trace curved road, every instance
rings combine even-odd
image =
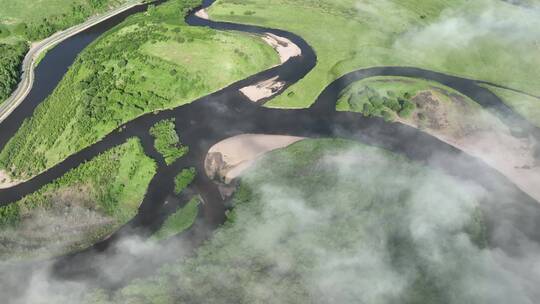
[[[223,89],[183,106],[155,114],[149,113],[121,126],[98,142],[69,157],[59,164],[30,180],[17,186],[0,190],[0,206],[14,202],[64,174],[81,163],[133,137],[140,138],[146,154],[155,159],[158,164],[157,172],[152,180],[136,217],[112,236],[86,250],[58,258],[55,265],[57,275],[68,278],[78,277],[95,279],[103,285],[119,284],[127,278],[156,265],[141,262],[138,269],[134,269],[114,283],[101,275],[100,259],[114,253],[108,249],[123,236],[134,233],[148,235],[159,228],[168,215],[184,205],[195,194],[200,194],[206,202],[200,206],[199,221],[180,237],[195,247],[211,236],[211,232],[224,222],[228,202],[222,199],[216,185],[205,174],[204,159],[210,147],[217,142],[235,135],[249,133],[279,134],[308,137],[340,137],[380,147],[403,154],[412,159],[440,169],[463,180],[478,183],[489,191],[481,206],[487,218],[488,227],[492,232],[501,221],[510,223],[517,229],[503,240],[496,238],[490,239],[490,245],[506,251],[512,251],[512,233],[523,234],[540,243],[540,205],[499,173],[482,162],[419,130],[397,123],[390,123],[378,118],[368,118],[356,113],[335,111],[335,102],[340,91],[351,82],[378,75],[418,77],[439,82],[455,89],[499,113],[507,124],[525,126],[532,136],[538,137],[538,129],[513,112],[499,99],[475,81],[416,68],[404,67],[382,67],[359,70],[343,76],[328,86],[309,109],[286,110],[265,108],[252,102],[241,93],[239,89],[274,77],[290,86],[304,77],[317,63],[316,53],[301,37],[289,32],[261,27],[206,20],[196,17],[193,10],[186,19],[190,25],[205,26],[221,30],[232,30],[260,34],[268,32],[289,39],[302,49],[302,56],[294,57],[282,64],[237,82]],[[172,117],[176,118],[176,129],[183,141],[190,149],[187,155],[168,166],[154,149],[149,130],[156,122]],[[174,177],[185,167],[195,167],[198,175],[187,190],[178,195],[174,194]],[[209,6],[212,1],[205,1],[203,8]],[[437,161],[433,161],[435,156],[443,157]],[[0,123],[0,133],[4,129]]]
[[[142,4],[142,0],[133,1],[101,15],[92,17],[83,23],[58,32],[43,40],[32,44],[30,49],[23,60],[21,80],[17,88],[5,101],[0,104],[0,123],[10,115],[13,111],[26,97],[30,91],[34,82],[34,69],[37,61],[40,56],[59,43],[93,26],[134,7]]]

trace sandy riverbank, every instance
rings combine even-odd
[[[9,175],[5,170],[0,170],[0,189],[8,188],[16,185],[22,182],[22,181],[12,179]]]
[[[257,102],[261,100],[272,96],[279,92],[284,86],[286,82],[279,81],[277,76],[272,78],[262,81],[254,85],[241,88],[240,91],[253,102]],[[278,53],[280,59],[280,63],[283,64],[291,58],[302,55],[301,49],[289,39],[275,35],[271,33],[265,33],[261,38]],[[194,14],[198,17],[204,19],[209,20],[209,15],[207,9],[200,9]]]
[[[212,179],[221,181],[227,184],[238,177],[260,157],[266,153],[276,149],[283,148],[303,139],[303,137],[298,137],[282,135],[250,134],[243,134],[226,139],[214,145],[209,150],[205,160],[205,166],[206,174]]]
[[[301,55],[301,50],[298,46],[288,39],[270,33],[266,33],[262,38],[265,42],[271,46],[278,54],[280,58],[281,63],[284,63],[291,58]]]
[[[257,102],[265,98],[271,97],[278,92],[285,86],[285,82],[279,81],[277,75],[276,77],[260,82],[254,85],[248,86],[240,89],[240,93],[241,92],[253,102]]]
[[[535,156],[538,145],[531,137],[518,137],[495,115],[455,94],[447,95],[452,103],[444,101],[437,97],[440,91],[435,94],[423,92],[412,98],[416,103],[422,105],[424,113],[428,113],[421,121],[416,113],[409,119],[398,118],[399,122],[422,130],[470,155],[480,159],[504,175],[522,190],[540,202],[540,165]]]
[[[241,88],[240,91],[253,102],[257,102],[263,99],[271,97],[282,90],[286,83],[278,80],[278,76],[262,81],[254,85]],[[286,38],[280,37],[270,33],[267,33],[261,38],[267,43],[278,53],[282,65],[291,58],[301,55],[301,49],[295,44]]]
[[[208,11],[205,9],[201,9],[199,10],[194,14],[198,17],[204,19],[209,20],[209,18]]]

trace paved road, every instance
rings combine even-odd
[[[12,93],[10,97],[0,104],[0,122],[7,118],[20,103],[26,98],[32,87],[34,80],[34,70],[37,61],[41,54],[42,54],[57,44],[72,36],[114,16],[142,3],[142,0],[135,0],[106,13],[98,16],[91,17],[85,22],[62,31],[58,32],[51,36],[41,41],[33,43],[30,49],[23,60],[21,80],[16,90]]]

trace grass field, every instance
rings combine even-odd
[[[485,87],[497,95],[502,101],[508,105],[515,111],[540,128],[540,98],[538,98],[527,95],[504,89],[486,85]]]
[[[131,1],[132,0],[50,0],[28,1],[22,1],[0,0],[0,26],[6,33],[0,37],[0,43],[7,42],[11,42],[15,40],[33,40],[45,38],[46,35],[58,30],[63,29],[81,22],[89,16]]]
[[[317,66],[310,74],[279,97],[267,103],[272,107],[305,107],[311,104],[326,85],[343,74],[359,68],[388,65],[415,66],[498,83],[524,90],[538,95],[540,91],[536,79],[540,78],[540,65],[531,65],[530,62],[540,62],[539,46],[540,22],[539,10],[530,9],[495,0],[466,1],[462,0],[445,1],[441,0],[426,1],[412,0],[397,1],[353,0],[254,0],[250,1],[218,0],[210,9],[210,15],[213,19],[267,26],[291,31],[303,37],[316,51],[318,58]]]
[[[27,257],[44,257],[81,249],[90,245],[115,231],[118,227],[131,219],[136,213],[155,170],[155,163],[145,155],[138,140],[132,139],[126,143],[103,154],[69,172],[64,176],[45,186],[37,192],[27,196],[20,201],[5,207],[0,207],[0,256],[4,260]]]
[[[83,0],[53,0],[23,1],[0,0],[0,6],[2,9],[0,12],[0,21],[6,25],[12,25],[22,23],[40,22],[45,18],[58,15],[69,14],[72,9],[72,6],[81,5],[91,7],[91,1]],[[125,0],[108,0],[106,1],[92,1],[96,3],[104,3],[104,7],[111,6],[116,6],[129,1]]]
[[[235,209],[230,213],[228,222],[218,230],[210,241],[198,249],[196,256],[165,267],[154,278],[138,280],[115,293],[111,299],[99,292],[91,303],[383,303],[450,303],[450,298],[459,303],[477,303],[469,294],[459,293],[459,281],[467,277],[467,268],[474,268],[479,278],[487,274],[481,271],[482,255],[485,233],[481,216],[478,212],[474,187],[385,151],[341,140],[304,140],[285,149],[272,152],[261,159],[243,178],[234,199]]]
[[[36,110],[31,118],[26,121],[0,154],[0,167],[9,168],[12,175],[21,178],[31,176],[55,164],[69,155],[91,144],[121,124],[149,112],[179,106],[273,65],[279,62],[277,54],[259,38],[235,33],[218,32],[207,28],[197,28],[186,26],[182,15],[198,1],[174,0],[152,9],[148,12],[131,17],[96,41],[81,54],[52,94]]]

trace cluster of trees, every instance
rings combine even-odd
[[[412,102],[410,93],[406,92],[401,96],[397,96],[395,92],[391,91],[386,92],[387,96],[383,96],[376,90],[368,86],[356,91],[351,92],[347,101],[351,109],[358,111],[369,117],[374,116],[379,116],[388,121],[392,121],[396,114],[403,118],[409,118],[416,108],[416,104]]]
[[[16,86],[20,78],[21,72],[21,65],[28,48],[27,44],[23,42],[19,42],[13,45],[0,43],[0,102],[6,99],[11,93]]]
[[[156,149],[164,158],[167,165],[169,165],[184,155],[188,152],[188,147],[181,144],[180,139],[175,129],[174,119],[168,119],[157,123],[150,129],[150,133],[155,139],[154,145]],[[181,178],[186,178],[188,177],[181,176]],[[190,174],[187,171],[186,174]]]

